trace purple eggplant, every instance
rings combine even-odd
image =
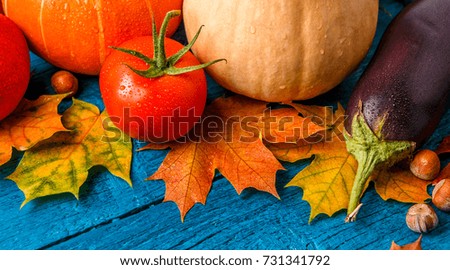
[[[344,124],[348,133],[346,137],[347,149],[354,155],[358,162],[358,168],[350,198],[346,221],[353,221],[356,215],[360,198],[369,178],[373,171],[383,167],[389,167],[407,157],[433,133],[447,107],[448,98],[450,90],[450,0],[416,0],[405,8],[391,23],[385,33],[371,61],[355,87],[351,96],[346,113],[349,116]]]

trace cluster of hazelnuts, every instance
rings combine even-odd
[[[438,217],[431,204],[421,203],[420,204],[416,204],[409,208],[406,217],[407,226],[413,231],[420,233],[426,233],[434,229],[438,224]],[[410,165],[411,172],[417,177],[424,180],[433,180],[437,178],[440,172],[440,161],[438,156],[434,151],[428,150],[420,150],[414,157]],[[450,212],[450,179],[441,179],[434,187],[432,194],[432,204],[437,208],[445,212]]]

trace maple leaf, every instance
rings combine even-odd
[[[290,162],[307,159],[315,156],[310,165],[297,174],[285,187],[300,187],[303,191],[303,199],[310,204],[311,210],[309,221],[310,222],[319,214],[323,213],[329,216],[347,207],[357,167],[357,163],[353,156],[347,151],[345,141],[343,137],[345,114],[343,107],[339,104],[337,110],[333,112],[332,107],[309,106],[293,103],[289,104],[304,116],[312,117],[313,121],[325,129],[308,138],[299,140],[295,143],[269,143],[268,147],[278,159]]]
[[[66,130],[61,121],[61,115],[58,114],[58,104],[68,95],[44,95],[33,101],[23,99],[13,113],[0,122],[0,166],[11,160],[12,151],[12,147],[20,151],[24,151],[29,149],[39,142],[48,138],[57,132]]]
[[[422,235],[420,235],[418,239],[415,241],[411,243],[406,244],[402,246],[396,244],[393,240],[390,248],[390,250],[422,250],[421,242],[422,240]]]
[[[448,137],[445,137],[436,150],[436,152],[438,155],[446,153],[450,153],[450,136],[446,136]]]
[[[340,146],[345,145],[345,143],[343,135],[345,115],[345,111],[339,103],[337,109],[334,113],[331,107],[310,106],[292,103],[290,105],[303,115],[304,117],[308,117],[319,126],[320,126],[324,129],[312,134],[306,138],[297,140],[295,143],[267,143],[267,146],[279,160],[290,162],[294,162],[310,158],[314,155],[323,154],[328,154],[328,148],[334,144],[339,145],[337,149],[341,149]]]
[[[377,192],[381,197],[384,200],[392,199],[400,202],[413,203],[422,203],[430,198],[427,188],[430,183],[429,181],[422,180],[414,176],[409,169],[404,169],[398,166],[394,166],[394,167],[380,171],[375,177],[375,188]]]
[[[97,107],[89,103],[74,99],[71,107],[64,112],[62,119],[63,126],[71,132],[58,132],[48,139],[41,142],[26,152],[15,171],[6,178],[14,181],[26,196],[22,206],[35,198],[68,192],[78,198],[79,188],[86,180],[88,176],[88,170],[94,166],[101,165],[105,167],[113,174],[123,179],[131,185],[130,175],[131,157],[131,140],[112,124],[106,112],[100,113]]]
[[[327,146],[327,152],[317,154],[311,164],[295,176],[285,187],[297,186],[303,189],[303,200],[305,200],[311,205],[311,210],[309,222],[311,222],[318,214],[323,213],[330,216],[338,211],[347,207],[349,201],[349,197],[356,171],[357,163],[351,154],[346,151],[345,143],[332,145]]]
[[[182,220],[195,203],[205,204],[207,196],[211,187],[216,168],[230,182],[239,194],[245,189],[250,187],[267,192],[278,198],[278,194],[275,186],[276,172],[283,169],[282,165],[265,146],[262,139],[281,141],[299,140],[324,129],[307,118],[300,117],[297,111],[291,108],[282,108],[274,110],[267,109],[267,103],[236,95],[228,98],[219,98],[206,108],[202,121],[197,125],[184,142],[170,142],[162,145],[150,144],[142,149],[153,149],[172,148],[158,170],[148,180],[164,180],[166,184],[166,190],[165,201],[172,201],[176,203],[179,209]]]

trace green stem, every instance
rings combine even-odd
[[[139,70],[134,68],[127,64],[124,64],[138,75],[147,78],[155,78],[167,75],[175,76],[186,73],[205,68],[220,61],[227,61],[224,59],[219,59],[206,63],[193,66],[178,68],[174,66],[191,48],[200,34],[201,27],[190,43],[175,54],[168,58],[166,57],[165,46],[165,35],[170,20],[175,17],[180,15],[182,11],[176,10],[167,13],[161,26],[160,33],[157,33],[155,21],[152,18],[152,29],[153,47],[154,59],[150,58],[140,52],[124,48],[110,47],[111,48],[131,55],[140,59],[149,65],[148,70]]]
[[[154,44],[155,48],[154,50],[155,54],[154,56],[156,59],[156,65],[158,68],[162,68],[166,66],[166,62],[165,43],[165,37],[167,30],[168,25],[170,20],[175,17],[180,15],[182,13],[178,10],[172,10],[174,11],[169,11],[166,15],[161,26],[160,32],[158,37],[156,41],[154,39]],[[155,24],[154,20],[153,22],[153,26]],[[153,33],[153,38],[155,35],[155,33]],[[155,28],[156,27],[153,27],[153,32]]]
[[[369,151],[364,153],[361,157],[357,159],[358,163],[358,167],[350,196],[346,220],[345,222],[354,221],[356,217],[356,212],[354,215],[350,216],[356,209],[360,203],[360,199],[366,187],[367,182],[369,178],[372,174],[375,169],[380,162],[377,158],[375,153]]]
[[[359,204],[359,201],[367,185],[368,180],[374,171],[383,166],[389,167],[409,156],[414,151],[415,143],[408,141],[387,141],[382,139],[382,128],[386,119],[379,120],[380,127],[376,134],[371,129],[366,122],[360,110],[354,117],[352,123],[352,136],[346,135],[346,141],[347,149],[355,158],[358,162],[358,167],[349,200],[349,204],[347,210],[346,222],[353,221],[356,219],[357,210],[354,214]]]

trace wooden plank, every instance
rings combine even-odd
[[[289,171],[279,174],[279,188],[281,200],[276,199],[267,194],[247,190],[239,198],[229,183],[223,177],[214,182],[212,191],[205,206],[197,205],[188,213],[185,223],[181,223],[174,203],[157,204],[133,215],[119,218],[108,224],[94,228],[89,231],[51,247],[53,249],[262,249],[388,249],[394,239],[399,245],[414,241],[418,236],[406,227],[404,217],[409,205],[393,202],[382,201],[372,187],[362,200],[366,204],[362,209],[358,221],[350,224],[344,223],[345,212],[341,212],[331,218],[321,216],[308,225],[309,207],[307,203],[301,200],[301,190],[296,188],[283,189],[282,187],[295,173],[299,165],[287,165]],[[442,241],[450,238],[450,215],[441,215],[441,223],[434,233],[423,236],[423,249],[450,249],[450,241]]]

